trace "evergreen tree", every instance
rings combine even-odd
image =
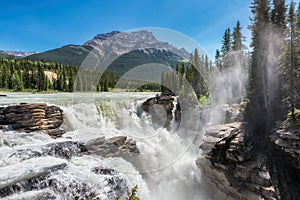
[[[69,72],[68,87],[68,92],[73,92],[74,85],[74,81],[73,72],[70,68]]]
[[[180,69],[180,72],[182,76],[183,76],[185,72],[185,67],[183,62],[182,65]]]
[[[223,37],[222,44],[222,48],[221,50],[223,55],[224,58],[229,51],[230,53],[231,47],[231,31],[229,27],[227,30],[226,28],[226,30]]]
[[[246,120],[251,126],[248,131],[248,138],[256,138],[256,141],[261,141],[261,146],[265,139],[265,135],[267,128],[266,116],[267,102],[268,98],[267,97],[268,92],[267,89],[267,81],[266,77],[267,73],[268,51],[268,42],[267,40],[269,31],[270,19],[270,6],[268,0],[254,0],[251,7],[251,10],[254,16],[252,19],[252,23],[250,27],[252,32],[252,41],[251,45],[253,49],[251,62],[249,70],[247,95],[250,101],[249,105],[246,112]]]
[[[241,22],[237,21],[236,25],[233,30],[232,39],[233,37],[232,46],[232,50],[235,51],[242,50],[243,45],[242,42],[243,36],[241,32],[242,27],[241,29],[240,23]]]
[[[44,91],[45,89],[45,84],[44,86],[45,82],[45,77],[44,70],[45,72],[43,64],[40,62],[38,62],[38,78],[37,76],[38,80],[38,90],[40,91]]]
[[[285,51],[281,64],[281,71],[285,78],[285,83],[288,93],[288,100],[291,113],[291,117],[294,121],[295,119],[295,99],[297,92],[297,87],[295,87],[296,77],[297,79],[297,74],[296,65],[299,59],[296,53],[297,46],[296,27],[296,20],[295,5],[292,1],[289,8],[289,9],[287,21],[288,21],[288,25],[287,34],[288,38],[286,46]]]
[[[1,83],[2,87],[3,88],[7,89],[8,87],[8,82],[7,84],[8,77],[8,75],[9,77],[8,72],[9,74],[7,66],[4,64],[3,63],[2,70],[2,75],[1,79],[2,85]]]
[[[219,49],[216,50],[215,59],[215,63],[217,68],[220,69],[222,68],[221,53]]]

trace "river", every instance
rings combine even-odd
[[[41,191],[51,193],[58,199],[73,199],[80,196],[84,199],[82,195],[85,191],[82,187],[88,186],[89,190],[95,191],[100,199],[112,199],[119,194],[114,192],[113,184],[107,184],[106,179],[91,173],[90,168],[101,165],[118,171],[119,181],[115,184],[125,184],[131,187],[138,185],[138,196],[143,200],[181,200],[185,199],[194,200],[204,200],[208,199],[202,186],[200,170],[196,166],[195,161],[201,154],[198,147],[201,136],[200,132],[190,132],[185,128],[167,130],[161,127],[154,127],[151,122],[151,117],[145,113],[139,114],[138,106],[148,98],[155,96],[155,93],[118,93],[108,92],[106,93],[65,93],[43,94],[13,93],[8,93],[6,97],[1,97],[0,104],[7,105],[26,102],[31,103],[42,102],[59,106],[64,110],[65,121],[63,126],[66,131],[62,138],[54,139],[42,134],[33,134],[6,132],[0,135],[2,143],[0,150],[1,156],[15,148],[23,148],[27,146],[31,148],[37,148],[42,145],[59,141],[74,140],[85,140],[100,136],[110,137],[117,136],[127,136],[135,140],[140,152],[136,161],[131,163],[121,158],[104,158],[94,155],[86,155],[62,161],[50,156],[31,159],[31,162],[24,161],[20,162],[19,158],[8,158],[1,161],[0,165],[2,169],[6,168],[8,179],[16,174],[28,173],[27,169],[33,166],[37,167],[43,163],[67,162],[67,169],[51,173],[49,179],[57,179],[62,188],[64,184],[77,183],[75,187],[80,187],[77,192],[66,190],[64,195],[54,190],[46,189],[34,191],[36,197]],[[12,195],[16,199],[21,196],[24,200],[30,198],[31,193]],[[199,116],[194,114],[186,119],[196,123]],[[14,141],[14,146],[5,145],[3,141],[9,142]],[[177,122],[172,122],[173,127]]]

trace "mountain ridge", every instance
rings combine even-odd
[[[67,45],[40,53],[31,55],[25,58],[32,60],[41,60],[49,62],[56,62],[76,66],[80,66],[84,65],[85,68],[94,69],[108,69],[108,71],[113,72],[119,75],[123,74],[125,69],[129,70],[135,66],[148,63],[158,63],[170,66],[174,69],[176,61],[181,60],[185,58],[189,58],[190,54],[183,48],[178,48],[167,42],[160,41],[155,37],[153,33],[145,30],[139,30],[141,31],[127,32],[114,31],[107,33],[98,34],[91,39],[87,41],[82,45]]]
[[[23,58],[29,56],[33,54],[39,53],[40,52],[34,51],[27,51],[29,52],[24,51],[20,51],[6,50],[0,50],[0,57],[7,57],[12,56],[16,58]]]

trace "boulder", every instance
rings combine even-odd
[[[42,132],[48,134],[53,137],[60,137],[64,132],[60,127],[63,122],[63,111],[59,107],[55,106],[49,106],[43,103],[29,103],[31,104],[22,103],[22,104],[3,107],[0,107],[0,126],[4,130],[12,130],[22,132]]]
[[[170,125],[172,120],[173,120],[174,100],[175,100],[173,96],[166,94],[162,94],[148,99],[141,105],[142,110],[150,114],[151,115],[153,124],[157,125],[160,127],[164,127],[170,129]],[[177,102],[175,110],[174,115],[175,120],[179,122],[180,120],[181,110],[179,102],[178,104]]]
[[[81,148],[83,153],[84,152],[85,152],[89,154],[94,154],[99,155],[105,157],[132,156],[136,155],[140,153],[139,149],[137,147],[136,142],[131,139],[129,139],[125,136],[118,136],[116,137],[105,139],[104,137],[100,137],[88,140],[83,143]]]

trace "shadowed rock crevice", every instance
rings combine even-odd
[[[300,199],[300,187],[299,183],[300,177],[300,137],[297,131],[293,133],[283,129],[275,130],[267,140],[257,141],[257,138],[250,138],[245,134],[248,134],[246,128],[248,124],[243,122],[242,116],[235,118],[236,122],[228,123],[228,120],[224,120],[226,124],[220,125],[214,125],[207,129],[205,135],[203,142],[200,147],[203,153],[203,157],[198,158],[196,162],[202,173],[204,181],[207,185],[207,189],[210,193],[213,199],[243,199],[247,200],[264,199],[270,200],[273,199],[296,200]],[[258,148],[257,142],[260,144]]]

